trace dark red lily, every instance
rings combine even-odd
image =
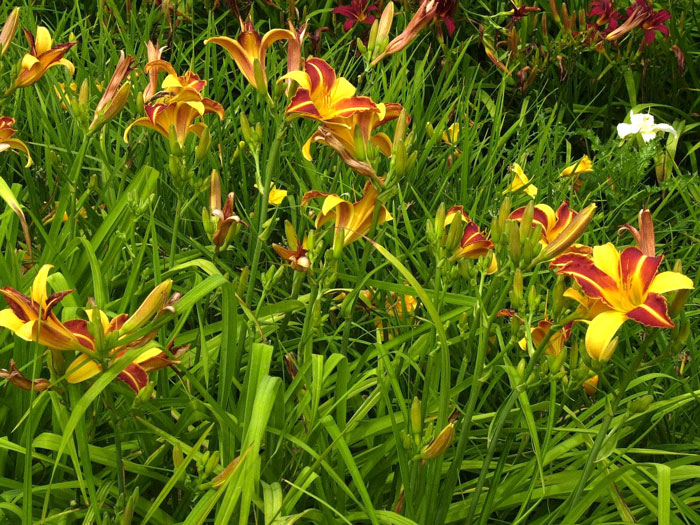
[[[370,13],[377,12],[379,8],[377,4],[369,4],[369,0],[351,0],[350,4],[336,7],[332,12],[347,18],[343,25],[343,27],[346,32],[351,30],[356,23],[362,23],[370,25],[375,21],[376,17]]]

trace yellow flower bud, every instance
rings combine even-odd
[[[425,460],[435,459],[443,454],[447,449],[454,439],[455,433],[454,423],[449,423],[430,444],[426,446],[421,450],[420,457]]]

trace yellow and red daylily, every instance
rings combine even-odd
[[[217,252],[228,245],[232,241],[236,234],[240,225],[245,224],[235,212],[234,208],[235,194],[232,192],[228,193],[225,203],[222,208],[222,198],[221,183],[218,171],[213,170],[210,179],[210,204],[209,215],[205,221],[205,227],[207,227],[212,242]]]
[[[335,194],[324,193],[317,191],[310,191],[303,196],[301,205],[305,205],[313,198],[324,197],[322,208],[316,219],[316,229],[329,222],[334,222],[336,233],[336,242],[342,242],[341,246],[334,246],[334,248],[341,249],[369,232],[371,226],[374,209],[377,201],[378,191],[368,180],[363,189],[363,197],[358,201],[353,203],[342,198]],[[382,205],[378,213],[377,226],[393,219],[386,207]]]
[[[669,317],[666,299],[662,294],[672,291],[693,288],[693,281],[681,273],[669,271],[657,273],[664,256],[646,256],[636,247],[628,247],[620,253],[614,245],[608,244],[594,247],[591,258],[578,254],[565,254],[551,262],[557,268],[557,272],[574,278],[587,298],[599,300],[609,309],[598,313],[589,323],[585,341],[587,351],[593,359],[605,360],[610,357],[616,346],[615,334],[625,321],[631,319],[649,327],[674,328],[674,323]]]
[[[40,80],[51,67],[58,66],[65,66],[72,75],[74,71],[74,65],[63,56],[78,42],[68,42],[53,46],[53,41],[48,29],[42,26],[38,26],[36,36],[25,29],[24,32],[30,46],[30,51],[25,54],[21,62],[19,74],[6,94],[10,93],[16,89],[29,86]]]
[[[113,118],[124,108],[128,99],[130,93],[131,85],[129,81],[122,83],[133,69],[132,64],[135,59],[131,56],[126,56],[122,50],[117,65],[110,81],[95,109],[93,119],[89,127],[89,131],[93,131]]]
[[[364,111],[356,113],[349,117],[332,119],[324,123],[306,142],[302,150],[304,156],[307,160],[312,161],[311,151],[311,144],[317,142],[333,148],[340,156],[343,162],[361,175],[373,177],[375,173],[372,167],[366,161],[373,157],[372,146],[376,147],[384,156],[391,157],[393,145],[389,136],[382,132],[374,133],[375,129],[384,124],[398,118],[403,108],[399,103],[380,103],[376,105],[379,111]]]
[[[288,114],[325,122],[333,119],[350,117],[359,112],[371,111],[379,113],[381,109],[367,96],[355,96],[356,88],[346,79],[342,77],[337,77],[335,72],[329,64],[320,58],[308,58],[305,63],[304,71],[292,71],[286,74],[282,79],[291,79],[298,83],[299,87],[286,110]]]
[[[204,44],[213,43],[221,46],[227,51],[249,83],[255,88],[261,90],[267,90],[267,77],[265,65],[266,54],[270,45],[276,41],[285,40],[292,42],[298,42],[298,34],[294,31],[283,29],[273,29],[261,37],[250,20],[246,21],[240,20],[241,26],[241,34],[235,39],[223,36],[206,39]],[[255,76],[255,60],[259,61],[264,85],[258,85]]]
[[[116,346],[109,351],[109,362],[115,362],[132,348],[147,348],[118,375],[117,379],[124,382],[136,392],[148,384],[148,372],[169,366],[178,362],[172,359],[158,346],[152,342],[158,330],[148,333],[134,340],[134,334],[165,312],[174,310],[172,305],[179,299],[179,294],[170,296],[172,281],[166,280],[154,288],[133,315],[119,314],[110,319],[104,311],[88,308],[87,313],[89,322],[97,325],[101,328],[104,341],[114,332],[118,337]],[[89,379],[102,372],[102,365],[89,355],[98,350],[96,339],[89,329],[88,321],[84,320],[70,321],[70,329],[81,337],[82,353],[68,366],[66,379],[70,383],[78,383]],[[172,352],[176,359],[186,350],[178,349]]]
[[[445,227],[448,228],[457,217],[466,224],[459,244],[451,258],[452,260],[463,259],[477,259],[490,253],[494,247],[494,243],[489,239],[484,236],[479,227],[466,213],[462,205],[452,206],[445,215]],[[488,271],[489,274],[493,273],[498,269],[498,265],[495,256],[492,256],[491,262]]]
[[[551,207],[546,204],[535,205],[532,226],[541,225],[542,231],[540,242],[544,248],[543,255],[543,261],[562,253],[576,253],[589,254],[593,252],[591,248],[580,244],[576,244],[575,240],[582,235],[593,216],[596,208],[595,204],[589,206],[580,213],[571,210],[567,201],[564,201],[555,212]],[[526,208],[522,207],[511,212],[510,219],[520,222],[522,218]]]
[[[0,152],[6,151],[12,149],[21,151],[27,155],[27,162],[25,166],[26,167],[32,166],[32,159],[27,145],[22,141],[13,137],[17,131],[13,128],[16,121],[11,117],[0,117]]]
[[[160,103],[172,103],[184,101],[200,101],[204,99],[201,94],[208,82],[202,79],[196,73],[189,71],[179,76],[173,66],[167,61],[160,59],[148,62],[144,68],[145,72],[149,74],[149,85],[146,89],[150,89],[150,75],[155,75],[156,80],[160,72],[168,73],[161,83],[161,91],[154,93],[147,99],[144,92],[144,100],[149,101],[156,97]]]
[[[29,298],[12,287],[0,287],[0,291],[10,308],[0,311],[0,327],[8,329],[23,340],[36,342],[40,345],[55,350],[79,350],[84,342],[80,336],[75,334],[70,330],[68,325],[61,322],[52,310],[66,295],[71,294],[73,290],[58,292],[47,295],[47,279],[52,266],[44,265],[39,270],[32,284]]]
[[[142,117],[129,124],[124,133],[124,140],[128,143],[128,137],[132,128],[137,126],[146,127],[156,131],[166,138],[170,137],[170,128],[174,128],[178,143],[183,147],[190,133],[200,136],[206,127],[204,122],[193,123],[198,118],[208,113],[216,113],[222,121],[224,117],[223,107],[219,103],[207,98],[199,100],[177,102],[168,104],[145,105],[146,117]]]

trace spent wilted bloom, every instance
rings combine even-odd
[[[577,220],[579,214],[570,208],[568,202],[564,201],[555,212],[551,207],[545,204],[535,205],[532,221],[532,227],[541,226],[541,232],[540,243],[543,247],[544,252],[548,253],[547,259],[565,252],[591,254],[592,248],[575,243],[575,241],[582,234],[593,216],[595,209],[595,205],[591,205],[582,212],[581,217]],[[512,212],[509,218],[518,222],[522,220],[526,208],[522,207]],[[575,227],[571,228],[572,223]]]
[[[569,338],[571,334],[572,323],[571,322],[550,336],[545,349],[545,354],[556,357],[561,353],[564,348],[566,342]],[[548,335],[554,324],[552,321],[546,319],[538,322],[537,326],[531,328],[531,338],[533,346],[536,350],[540,346]],[[520,349],[527,350],[527,339],[523,338],[519,342]]]
[[[647,143],[656,138],[657,134],[667,132],[677,136],[677,131],[670,125],[661,123],[656,125],[654,118],[651,114],[635,113],[631,109],[630,114],[630,123],[621,123],[617,125],[617,131],[619,136],[623,139],[629,135],[633,135],[640,134],[644,142]]]
[[[12,287],[6,287],[0,288],[0,292],[4,297],[10,308],[0,311],[0,327],[7,328],[23,340],[36,342],[40,345],[55,350],[77,350],[81,348],[81,343],[76,335],[63,323],[58,319],[53,310],[60,301],[74,290],[58,292],[48,295],[46,290],[48,275],[52,265],[44,265],[39,270],[32,284],[30,296],[26,296]]]
[[[379,56],[372,61],[373,66],[386,56],[397,53],[405,48],[417,37],[420,32],[432,22],[435,21],[438,25],[438,30],[441,31],[441,27],[439,24],[444,23],[450,36],[453,34],[456,28],[455,22],[452,17],[456,11],[458,6],[457,0],[422,0],[416,13],[402,33],[393,39]]]
[[[371,177],[375,175],[374,170],[368,162],[375,157],[374,147],[385,156],[391,157],[393,148],[392,141],[385,133],[380,132],[374,133],[375,129],[399,117],[403,108],[400,104],[395,103],[377,104],[378,112],[366,111],[356,113],[350,117],[333,119],[325,122],[305,143],[302,150],[304,156],[307,160],[312,161],[311,150],[311,144],[315,142],[327,145],[337,152],[345,164],[361,175]]]
[[[25,54],[21,62],[19,74],[7,91],[6,96],[18,88],[23,88],[31,85],[40,80],[51,67],[58,66],[63,66],[67,68],[72,76],[74,72],[74,65],[63,56],[78,42],[68,42],[53,46],[53,41],[48,29],[42,26],[37,26],[36,38],[32,33],[25,29],[24,32],[31,49]]]
[[[19,23],[20,7],[15,7],[8,16],[0,32],[0,57],[4,56],[12,42],[16,33]]]
[[[49,380],[43,378],[33,379],[33,380],[26,377],[17,367],[14,359],[10,359],[10,369],[0,369],[0,379],[5,379],[14,386],[22,390],[40,392],[45,390],[51,387]]]
[[[293,115],[325,122],[333,119],[350,117],[359,112],[371,111],[379,113],[381,109],[367,96],[355,96],[356,88],[346,79],[342,77],[337,77],[335,72],[329,64],[320,58],[308,58],[305,63],[304,71],[293,71],[286,74],[279,80],[288,79],[294,80],[300,85],[286,110],[286,114]]]
[[[273,243],[272,247],[279,257],[288,262],[293,270],[300,272],[306,272],[311,268],[311,263],[308,257],[308,237],[306,236],[300,241],[293,226],[289,221],[285,221],[285,232],[287,243],[287,248]]]
[[[129,81],[124,82],[124,80],[133,69],[132,64],[135,58],[131,56],[125,56],[124,52],[120,50],[120,57],[112,77],[109,83],[96,107],[92,121],[89,127],[90,132],[94,130],[106,123],[117,115],[125,106],[130,93],[131,85]]]
[[[624,231],[629,231],[632,235],[638,247],[644,255],[653,257],[656,253],[655,242],[655,232],[651,213],[645,206],[639,213],[638,219],[639,229],[627,224],[623,225],[618,230],[619,235]]]
[[[372,25],[376,18],[372,13],[377,12],[379,8],[376,3],[370,5],[370,0],[351,0],[350,4],[335,7],[332,12],[339,15],[346,17],[343,27],[344,31],[349,32],[356,23],[362,23]]]
[[[512,182],[510,188],[503,191],[504,195],[522,190],[528,195],[533,198],[537,195],[538,189],[531,181],[524,172],[522,168],[518,163],[514,163],[511,168],[514,177]]]
[[[316,218],[316,229],[329,222],[333,222],[335,229],[334,250],[338,253],[345,247],[370,231],[375,206],[377,202],[378,192],[371,182],[367,181],[364,187],[362,198],[354,203],[346,200],[335,194],[325,193],[318,191],[307,192],[303,197],[301,202],[302,206],[307,204],[311,199],[323,197],[324,199],[320,212]],[[376,225],[392,220],[392,216],[384,205],[380,206]]]
[[[662,294],[672,291],[694,288],[692,280],[678,272],[669,271],[657,273],[664,256],[646,256],[636,247],[628,247],[620,253],[612,243],[593,247],[592,258],[579,254],[566,254],[551,262],[558,273],[573,277],[587,298],[600,301],[608,309],[595,315],[589,323],[585,340],[586,350],[591,357],[598,360],[608,360],[616,347],[615,335],[624,322],[630,319],[649,327],[673,328],[674,324],[669,315],[666,299]]]
[[[585,173],[589,173],[593,172],[593,163],[587,155],[583,155],[583,157],[573,164],[569,165],[560,173],[560,177],[569,177]]]
[[[240,225],[244,224],[234,210],[234,206],[235,196],[233,192],[229,193],[222,208],[222,204],[221,181],[217,170],[213,170],[210,177],[210,205],[209,212],[205,209],[202,211],[205,228],[208,233],[216,251],[226,248],[234,238],[238,231]]]
[[[7,151],[12,149],[22,151],[27,157],[27,161],[24,167],[28,167],[32,165],[32,159],[27,145],[22,141],[13,137],[16,133],[14,127],[16,120],[11,117],[0,117],[0,152]]]
[[[147,72],[149,78],[149,82],[143,93],[143,99],[147,102],[156,94],[158,87],[158,79],[159,69],[153,68]],[[147,44],[147,55],[148,63],[154,63],[161,60],[163,52],[166,48],[165,46],[159,48],[158,43],[154,44],[151,40]]]
[[[205,40],[205,44],[212,43],[222,46],[229,54],[236,64],[243,75],[254,88],[263,91],[267,91],[267,76],[265,64],[266,53],[270,45],[275,41],[284,40],[297,42],[299,38],[298,32],[285,29],[274,29],[261,36],[255,28],[251,20],[245,22],[241,19],[241,33],[236,40],[225,36],[214,37]],[[256,75],[256,62],[259,63],[260,72]]]

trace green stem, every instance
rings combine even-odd
[[[246,295],[246,304],[250,305],[252,300],[258,273],[263,241],[260,237],[262,233],[262,229],[267,219],[268,212],[270,187],[273,173],[277,163],[285,130],[285,125],[284,121],[280,121],[277,126],[276,132],[265,167],[262,194],[259,195],[256,208],[257,222],[256,228],[254,232],[255,236],[255,246],[251,263],[249,280]]]
[[[172,267],[174,266],[176,250],[177,240],[182,211],[182,198],[179,191],[178,192],[172,234],[170,246],[169,259],[169,266]]]
[[[119,492],[126,498],[127,497],[126,490],[125,467],[124,469],[123,458],[121,439],[121,435],[119,429],[119,423],[120,419],[114,407],[105,397],[105,404],[109,411],[112,417],[115,443],[116,459],[119,471],[117,478],[118,488]]]

